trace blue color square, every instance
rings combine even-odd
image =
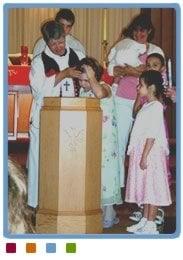
[[[49,253],[56,253],[56,244],[54,243],[46,243],[46,252]]]

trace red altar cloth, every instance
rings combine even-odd
[[[12,65],[8,66],[8,85],[29,85],[30,83],[29,78],[30,66],[15,65]]]

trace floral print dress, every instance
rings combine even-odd
[[[117,135],[118,131],[117,127],[116,110],[113,96],[110,97],[104,98],[100,100],[100,106],[103,112],[102,133],[102,155],[101,178],[101,193],[102,191],[101,197],[102,201],[101,202],[102,206],[117,204],[122,204],[120,185],[120,172],[119,167],[120,167],[118,143]],[[86,92],[82,87],[80,90],[80,97],[95,97],[91,90]]]

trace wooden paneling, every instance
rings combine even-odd
[[[17,129],[18,133],[28,133],[29,129],[29,124],[30,110],[32,102],[32,95],[30,94],[19,94],[18,97],[18,115],[19,113]]]
[[[10,92],[8,95],[8,130],[9,138],[14,140],[15,138],[16,140],[17,123],[17,93]]]
[[[152,42],[156,44],[162,48],[165,54],[166,58],[166,59],[171,58],[173,66],[172,65],[173,73],[173,80],[175,83],[176,76],[175,78],[176,66],[176,13],[175,9],[171,8],[167,9],[168,8],[153,8],[155,9],[151,9],[150,8],[151,12],[147,11],[150,16],[151,14],[151,19],[153,24],[155,28],[155,34],[154,38]]]
[[[15,140],[18,138],[28,138],[29,127],[30,107],[31,109],[32,100],[32,96],[33,95],[29,94],[14,92],[9,92],[8,95],[8,139],[11,140]]]
[[[173,83],[176,84],[176,51],[176,34],[175,36],[176,28],[176,14],[174,9],[170,8],[171,9],[152,9],[151,12],[151,18],[154,25],[156,29],[156,32],[154,42],[160,46],[163,50],[165,54],[166,58],[166,62],[169,58],[171,58],[172,64],[173,79]],[[173,105],[171,101],[167,103],[167,107],[165,112],[165,116],[168,129],[169,138],[175,138],[176,136],[176,108],[174,103]]]
[[[168,131],[168,137],[172,139],[175,139],[176,137],[176,104],[175,104],[170,101],[169,101],[166,107],[165,114],[166,124]]]
[[[165,54],[166,60],[167,63],[168,58],[171,58],[172,64],[173,79],[173,83],[176,87],[176,13],[175,9],[171,8],[155,8],[153,9],[142,9],[142,12],[147,14],[152,17],[151,18],[153,24],[155,28],[155,36],[152,42],[156,44],[162,48]],[[175,104],[172,104],[172,102],[167,100],[167,107],[165,113],[166,122],[168,129],[169,134],[169,138],[175,138],[176,136],[176,108]]]

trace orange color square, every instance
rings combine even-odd
[[[36,253],[36,243],[26,243],[26,253]]]

